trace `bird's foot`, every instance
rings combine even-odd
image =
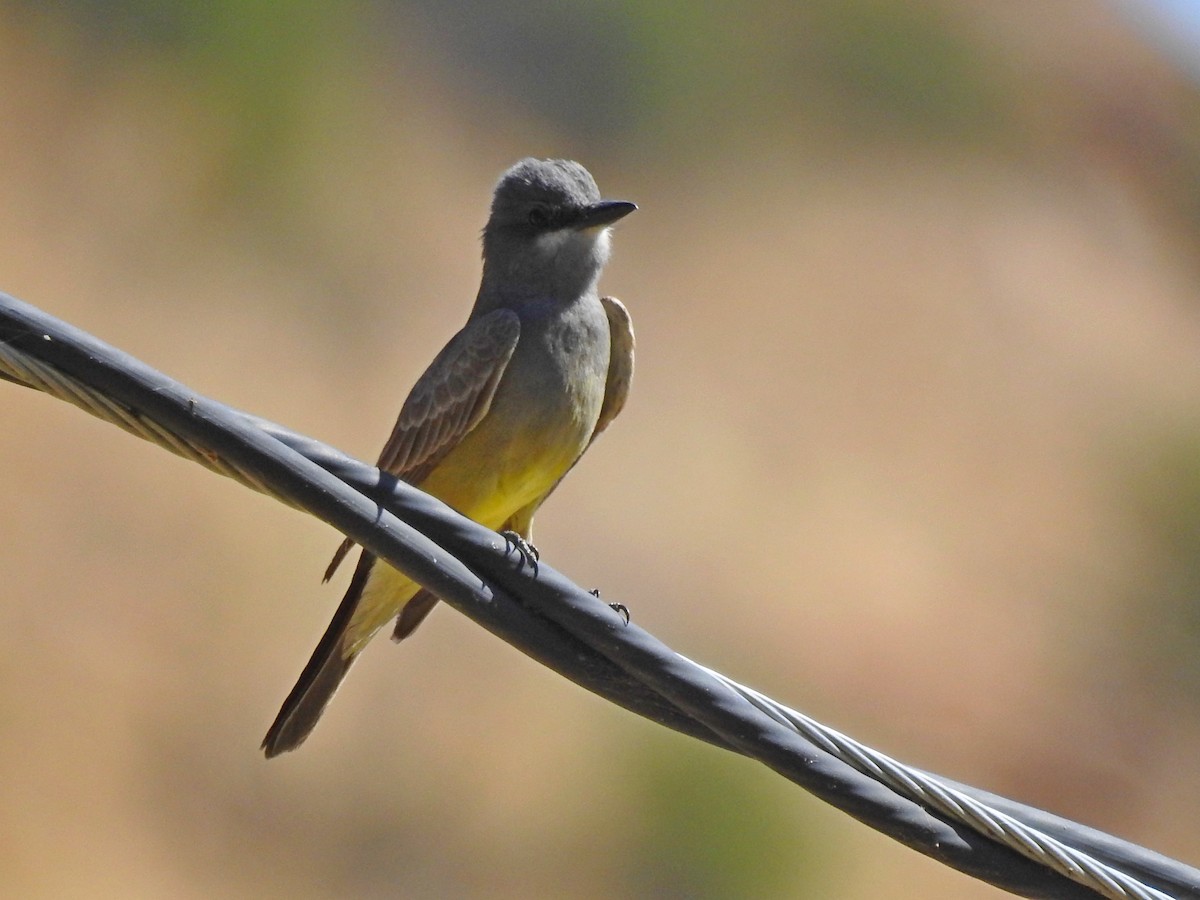
[[[625,625],[630,624],[631,618],[629,610],[624,604],[618,603],[611,603],[607,605],[614,611],[618,613],[622,618]],[[598,588],[589,591],[590,594],[599,599],[601,594]]]
[[[531,566],[535,576],[538,571],[538,562],[540,558],[540,553],[534,545],[514,531],[507,530],[500,532],[506,543],[506,556],[510,549],[515,549],[520,558],[519,568],[527,565]]]

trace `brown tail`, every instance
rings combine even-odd
[[[354,661],[354,655],[347,657],[343,654],[342,640],[361,595],[375,558],[371,553],[363,552],[346,593],[326,630],[263,740],[262,747],[268,759],[295,749],[307,738]]]

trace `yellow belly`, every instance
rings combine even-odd
[[[451,507],[488,528],[499,529],[517,513],[542,499],[571,467],[587,445],[598,410],[598,403],[584,406],[577,415],[562,417],[557,427],[530,428],[516,434],[500,427],[497,419],[488,417],[459,443],[418,486]],[[397,614],[420,588],[390,565],[378,561],[373,567],[346,634],[343,652],[348,656],[359,652],[375,633]]]

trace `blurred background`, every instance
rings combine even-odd
[[[603,287],[628,303],[638,328],[638,376],[628,409],[538,516],[538,546],[552,565],[616,601],[673,647],[903,760],[1063,814],[1197,864],[1200,712],[1200,34],[1191,0],[820,0],[738,3],[348,2],[9,1],[0,8],[0,288],[88,330],[205,393],[373,460],[411,383],[466,316],[478,281],[478,236],[496,176],[522,155],[570,155],[590,167],[606,196],[638,201],[642,211],[620,224]],[[8,523],[0,543],[0,894],[25,897],[982,898],[1002,895],[882,838],[759,767],[638,720],[548,673],[444,607],[402,648],[377,640],[301,751],[267,763],[257,745],[342,594],[319,578],[339,536],[326,527],[36,393],[0,384],[0,491]]]

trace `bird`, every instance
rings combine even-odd
[[[599,294],[598,281],[610,254],[612,225],[638,208],[633,202],[603,199],[590,172],[574,160],[529,158],[514,163],[497,181],[482,238],[482,272],[479,290],[466,322],[437,355],[412,387],[376,466],[426,492],[483,525],[516,536],[526,549],[532,547],[532,519],[542,503],[625,406],[634,368],[634,337],[630,313],[619,300]],[[360,652],[381,628],[395,618],[393,640],[409,637],[437,603],[438,598],[364,548],[339,607],[262,742],[267,758],[296,749],[307,738]],[[354,545],[348,537],[339,547],[324,575],[327,582]]]

